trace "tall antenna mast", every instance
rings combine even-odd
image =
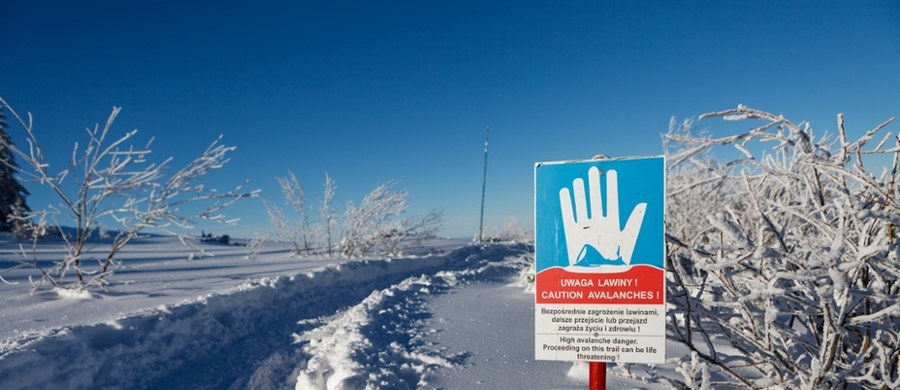
[[[483,242],[483,233],[484,211],[485,199],[486,185],[487,163],[488,154],[489,136],[489,127],[485,127],[484,157],[483,176],[483,181],[481,199],[480,226],[479,227],[478,242]]]

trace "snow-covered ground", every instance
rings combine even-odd
[[[143,237],[125,251],[125,266],[115,274],[108,289],[87,294],[68,294],[46,289],[30,293],[25,269],[5,274],[3,278],[21,284],[0,286],[0,388],[296,388],[300,389],[425,388],[455,389],[482,388],[586,388],[587,367],[564,362],[533,361],[533,297],[521,282],[520,273],[529,267],[528,246],[516,244],[475,245],[464,241],[434,240],[400,258],[353,260],[322,258],[291,258],[287,247],[270,244],[253,260],[247,259],[247,247],[200,244],[213,257],[197,257],[198,250],[185,247],[172,237]],[[609,370],[609,384],[615,388],[646,388],[652,386],[630,379],[621,367]],[[18,244],[8,235],[0,235],[0,259],[14,258]],[[38,257],[49,260],[61,253],[61,243],[42,243]]]

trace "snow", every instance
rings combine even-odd
[[[428,322],[434,331],[429,338],[438,345],[446,345],[450,354],[470,354],[460,369],[441,369],[433,381],[434,388],[459,389],[482,389],[567,388],[582,389],[586,386],[577,379],[565,376],[572,363],[549,361],[534,361],[533,334],[534,330],[533,295],[524,293],[522,288],[502,280],[480,280],[459,291],[435,298],[432,306],[437,314]],[[508,373],[520,373],[515,376]]]
[[[175,237],[143,237],[124,252],[125,266],[115,274],[106,290],[41,289],[31,293],[26,270],[16,270],[3,276],[20,284],[0,286],[0,389],[114,388],[271,388],[332,389],[585,388],[587,380],[587,366],[533,360],[533,295],[522,277],[531,266],[528,246],[520,244],[477,245],[457,240],[433,240],[420,248],[409,248],[407,257],[351,260],[318,257],[293,258],[288,245],[268,244],[253,261],[246,258],[246,246],[199,244],[208,255],[196,259],[197,248],[184,247]],[[616,367],[611,365],[608,383],[615,388],[654,388],[638,380],[616,375]],[[40,245],[39,260],[50,260],[61,252],[61,243],[52,241]],[[0,236],[3,258],[17,254],[18,242],[6,234]],[[97,238],[94,249],[103,250],[104,241]]]
[[[518,244],[476,245],[458,240],[433,240],[420,248],[409,248],[407,257],[351,260],[318,257],[292,258],[289,245],[268,244],[253,261],[246,258],[248,247],[198,243],[199,248],[184,247],[175,237],[143,237],[124,250],[124,267],[114,275],[107,289],[87,291],[67,288],[43,288],[32,292],[27,280],[30,271],[21,269],[6,273],[3,278],[19,284],[0,287],[0,388],[286,388],[313,389],[404,388],[492,388],[509,385],[515,388],[582,388],[586,382],[586,374],[570,376],[571,363],[533,361],[533,297],[519,281],[530,263],[525,256],[531,248]],[[63,252],[62,243],[51,240],[39,245],[38,260],[50,261]],[[4,233],[0,237],[1,257],[17,256],[19,242]],[[95,238],[94,249],[100,252],[108,242]],[[200,248],[208,255],[196,256]]]

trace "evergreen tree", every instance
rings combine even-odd
[[[5,130],[7,126],[3,108],[4,107],[0,106],[0,231],[10,231],[18,224],[9,220],[9,216],[15,213],[22,214],[31,210],[30,209],[24,199],[30,194],[15,178],[15,173],[19,170],[9,146],[13,144],[11,139]]]

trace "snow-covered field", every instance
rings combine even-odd
[[[149,237],[138,240],[125,251],[125,266],[115,274],[108,289],[86,294],[73,294],[51,289],[31,290],[26,277],[34,271],[18,270],[3,277],[18,284],[0,286],[0,388],[287,388],[310,389],[412,388],[585,388],[587,368],[564,362],[546,362],[533,360],[533,296],[519,278],[523,270],[530,268],[529,247],[521,244],[476,245],[464,241],[434,240],[400,258],[353,260],[290,257],[289,248],[270,243],[254,260],[247,259],[247,247],[201,244],[212,257],[201,257],[171,237]],[[1,258],[17,256],[18,241],[4,233],[0,237]],[[62,243],[50,241],[39,246],[38,258],[49,260],[62,253]],[[612,376],[609,383],[624,387],[647,388],[647,384]]]

